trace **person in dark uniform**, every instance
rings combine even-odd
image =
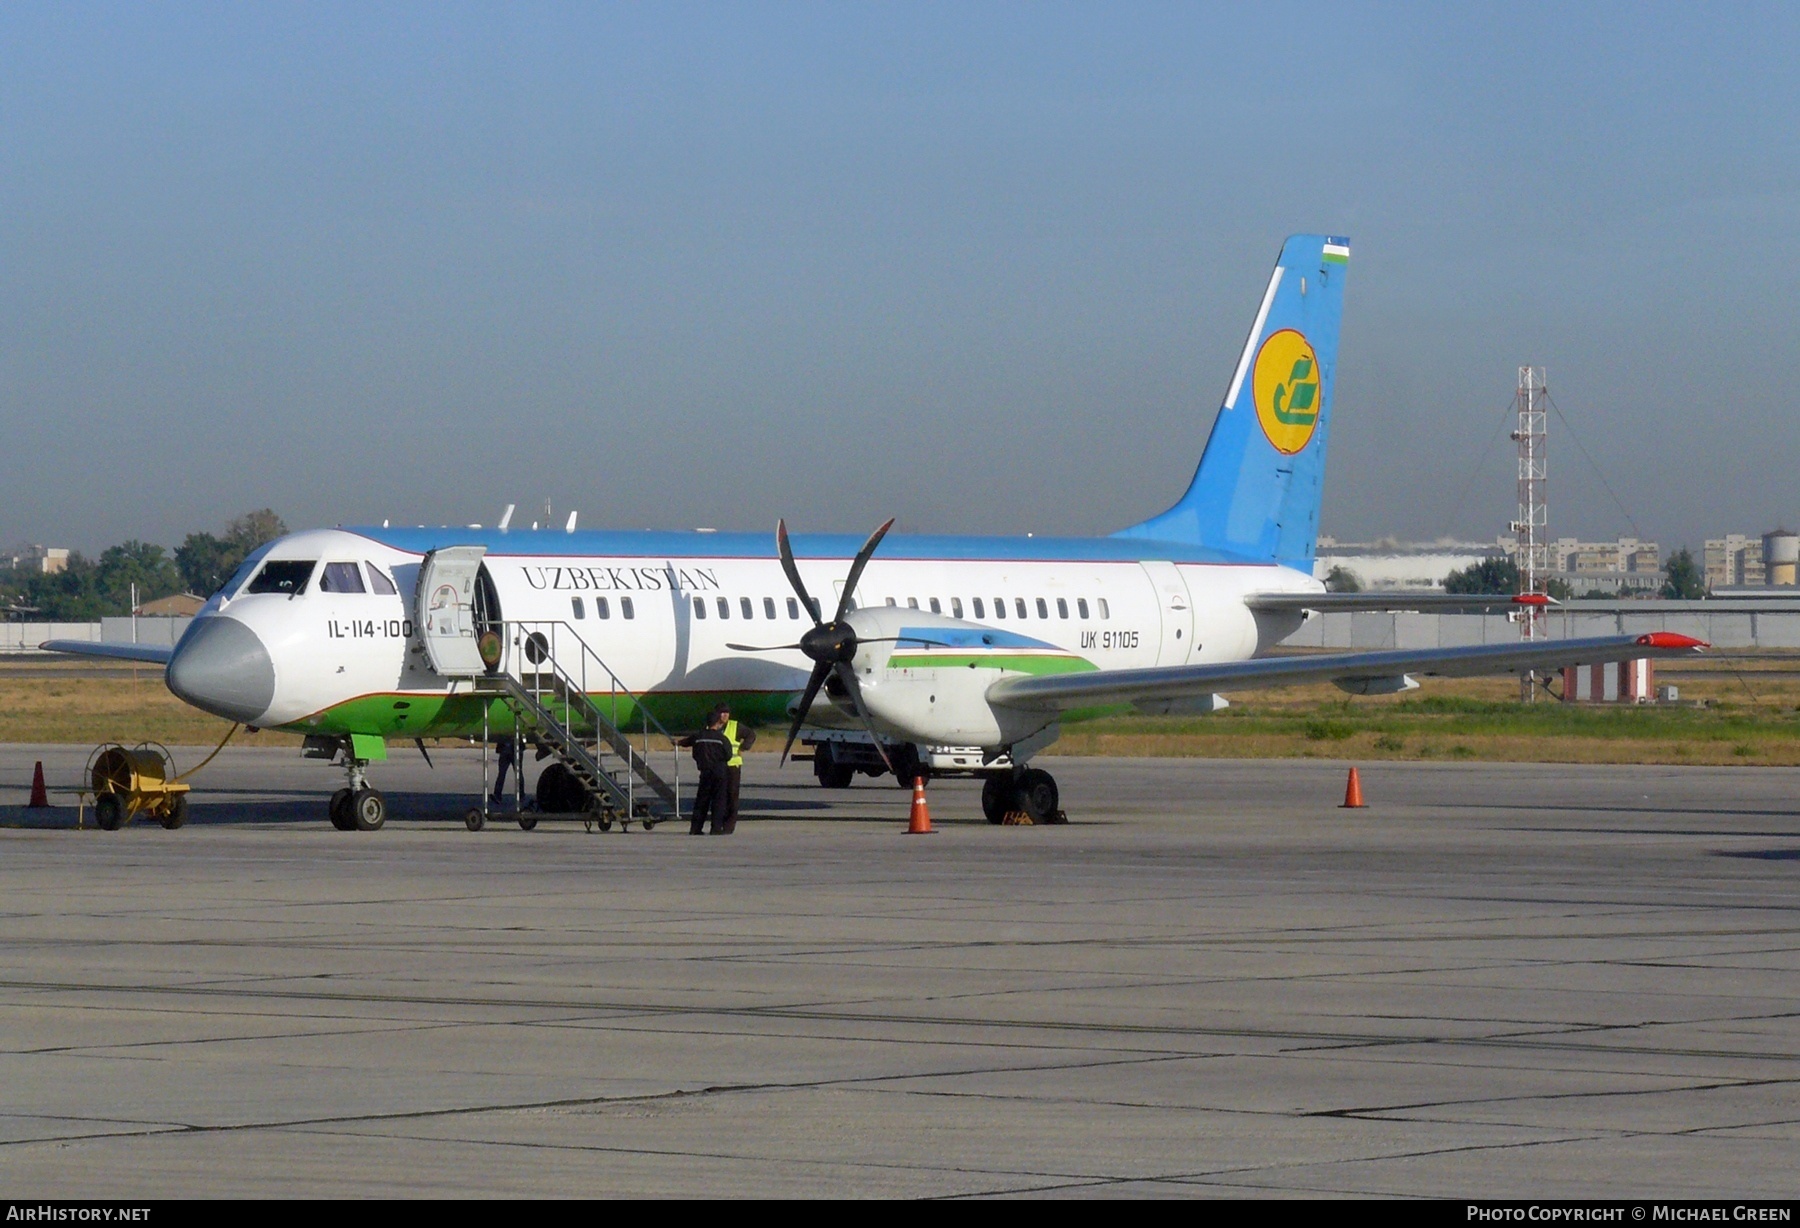
[[[706,729],[677,741],[678,745],[690,748],[699,774],[690,823],[690,834],[704,834],[709,821],[712,834],[726,834],[724,819],[728,781],[726,764],[732,753],[731,746],[723,734],[724,716],[716,710],[710,715]]]
[[[739,724],[732,716],[728,705],[721,704],[719,711],[723,718],[722,732],[731,748],[731,754],[727,762],[727,786],[723,825],[727,834],[734,831],[738,815],[743,761],[742,752],[752,747],[756,739],[755,731]]]
[[[497,741],[498,769],[496,778],[490,798],[490,805],[500,805],[503,800],[508,771],[516,766],[517,754],[517,738],[512,735],[503,735]]]

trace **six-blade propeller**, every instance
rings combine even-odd
[[[735,651],[766,651],[797,648],[815,663],[798,705],[782,755],[784,764],[819,692],[829,678],[835,677],[850,699],[856,713],[870,733],[877,749],[890,771],[894,770],[863,700],[853,664],[860,642],[855,630],[846,617],[854,606],[853,594],[866,564],[895,521],[891,518],[876,529],[856,555],[847,574],[836,611],[830,621],[820,621],[821,610],[808,593],[794,559],[785,520],[778,521],[776,536],[781,565],[792,587],[814,622],[814,626],[802,635],[797,644],[768,647],[728,644]]]

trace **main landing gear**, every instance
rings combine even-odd
[[[332,826],[341,831],[377,831],[384,825],[386,816],[385,799],[379,791],[369,786],[364,772],[369,761],[350,758],[345,761],[348,779],[347,787],[336,790],[330,799],[328,811]]]
[[[990,824],[1001,825],[1011,817],[1017,823],[1021,817],[1034,825],[1053,825],[1066,823],[1066,816],[1059,806],[1059,789],[1050,772],[1035,768],[1025,768],[1006,775],[991,775],[986,778],[982,794],[982,809]]]

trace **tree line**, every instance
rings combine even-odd
[[[223,585],[251,551],[288,532],[280,516],[266,508],[244,514],[231,521],[222,534],[190,533],[171,555],[162,546],[133,539],[104,549],[95,560],[73,551],[63,572],[49,574],[22,571],[0,573],[0,607],[11,607],[24,616],[47,621],[83,621],[129,614],[134,583],[139,604],[184,592],[206,597]]]
[[[1445,576],[1444,586],[1447,593],[1486,595],[1517,594],[1521,589],[1520,570],[1512,560],[1503,558],[1487,558]],[[1694,600],[1707,596],[1703,570],[1688,548],[1682,548],[1671,554],[1664,570],[1665,579],[1660,591],[1662,597],[1675,600]],[[1574,595],[1571,585],[1553,576],[1544,583],[1547,595],[1556,600],[1568,600]],[[1589,594],[1609,597],[1613,594]]]

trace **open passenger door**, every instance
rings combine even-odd
[[[489,667],[480,654],[476,604],[480,570],[485,553],[485,545],[443,547],[426,554],[420,569],[416,593],[415,625],[419,627],[428,659],[435,672],[448,677],[471,677],[486,673]]]

